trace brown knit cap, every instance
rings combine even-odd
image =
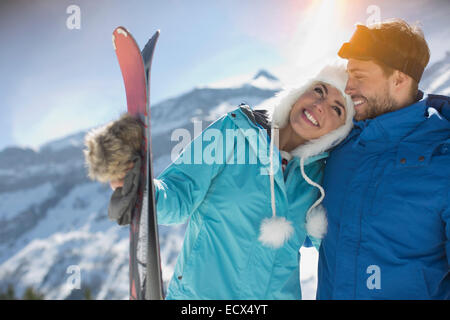
[[[412,77],[415,81],[419,82],[425,68],[429,62],[430,54],[427,43],[424,38],[423,33],[419,27],[410,25],[401,19],[394,19],[368,26],[362,25],[356,25],[357,28],[349,42],[343,44],[338,53],[339,57],[347,59],[352,58],[362,60],[376,60],[387,66],[400,71]]]

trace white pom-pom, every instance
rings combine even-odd
[[[278,248],[282,246],[290,237],[293,233],[294,229],[291,222],[287,220],[283,217],[273,217],[264,219],[261,225],[260,230],[260,235],[258,240],[265,245],[274,248]]]
[[[325,208],[321,205],[319,205],[311,210],[306,217],[306,229],[308,234],[318,239],[322,239],[325,235],[327,231],[327,221],[326,212]]]

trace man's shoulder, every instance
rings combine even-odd
[[[427,94],[426,98],[424,99],[428,108],[432,108],[439,112],[446,120],[450,121],[450,97],[445,95],[433,94]]]
[[[444,95],[439,94],[427,93],[425,98],[430,101],[438,100],[439,101],[443,101],[449,103],[450,103],[450,96]]]

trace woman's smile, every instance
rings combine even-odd
[[[313,112],[309,110],[309,111],[306,109],[304,109],[301,115],[301,116],[305,122],[315,127],[320,127],[319,123],[315,117],[314,116]]]

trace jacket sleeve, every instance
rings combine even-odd
[[[443,213],[442,219],[444,223],[445,227],[446,238],[445,247],[447,260],[449,271],[450,269],[450,186],[448,187],[447,188],[447,205]]]
[[[223,157],[225,153],[223,144],[225,135],[226,128],[234,125],[230,119],[225,116],[216,121],[207,128],[197,137],[187,145],[174,162],[162,172],[158,178],[154,179],[156,207],[157,211],[159,224],[176,224],[185,223],[191,215],[202,202],[210,187],[212,181],[220,171],[225,162]],[[211,152],[214,148],[215,152]]]

